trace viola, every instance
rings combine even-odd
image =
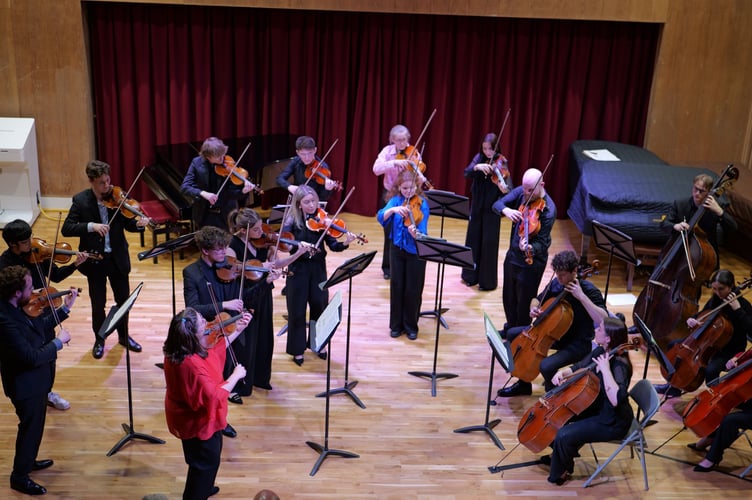
[[[534,201],[526,203],[520,206],[519,210],[522,214],[523,220],[517,228],[520,239],[524,238],[529,243],[525,252],[525,261],[528,265],[532,265],[533,261],[532,246],[530,243],[530,238],[534,237],[540,230],[541,225],[540,220],[540,215],[546,207],[545,201],[542,197]]]
[[[319,184],[324,185],[326,181],[331,180],[331,171],[322,161],[314,160],[311,164],[306,166],[305,171],[305,176],[308,180],[313,176],[313,180]],[[334,189],[339,191],[343,189],[342,183],[338,181],[334,181],[335,185]]]
[[[228,155],[224,155],[223,163],[219,164],[213,164],[215,171],[219,176],[224,177],[230,176],[230,180],[234,185],[243,186],[249,179],[249,174],[247,170],[237,165],[233,158]],[[251,183],[253,192],[263,196],[264,191],[255,184]]]
[[[719,427],[722,420],[728,413],[740,404],[752,398],[752,359],[748,359],[717,379],[707,384],[707,389],[698,394],[687,406],[683,414],[683,421],[685,426],[690,429],[699,437],[707,437]],[[751,352],[747,351],[746,356]]]
[[[541,307],[542,311],[527,330],[522,331],[511,343],[510,348],[514,361],[512,375],[526,382],[532,382],[539,373],[541,361],[548,355],[548,351],[556,340],[560,340],[569,329],[573,321],[573,313],[572,306],[564,299],[570,294],[565,289],[556,296],[546,300]],[[597,262],[591,267],[581,266],[578,270],[578,279],[582,279],[590,275],[597,266]]]
[[[550,445],[553,441],[558,431],[573,417],[582,413],[594,402],[600,392],[600,380],[593,370],[596,366],[595,360],[587,366],[577,371],[567,378],[565,382],[548,392],[526,411],[518,425],[518,436],[519,442],[533,452],[538,453]],[[639,348],[639,341],[621,345],[609,351],[610,356],[623,354],[626,350]]]
[[[733,325],[723,314],[723,308],[730,301],[724,300],[721,305],[700,315],[697,319],[699,323],[683,341],[671,347],[666,354],[669,360],[675,369],[674,373],[669,379],[665,370],[661,364],[661,371],[664,377],[671,385],[690,393],[700,387],[705,377],[705,370],[711,358],[729,342],[733,335]],[[752,277],[733,289],[735,299],[738,293],[752,285]]]
[[[119,186],[112,186],[109,192],[102,196],[102,204],[108,208],[119,209],[121,214],[127,218],[131,219],[137,217],[147,220],[151,228],[156,227],[153,221],[141,211],[140,203],[134,199],[128,198],[125,192]]]
[[[707,281],[715,270],[717,261],[716,252],[701,229],[695,227],[705,213],[704,205],[698,208],[688,224],[689,230],[672,236],[661,251],[657,264],[636,302],[633,314],[640,316],[651,331],[660,347],[666,349],[671,340],[687,337],[685,321],[699,310],[700,286]],[[739,171],[730,164],[724,171],[710,190],[708,195],[717,196],[739,177]]]
[[[395,157],[396,160],[407,160],[410,170],[416,175],[425,173],[426,167],[417,150],[413,145],[408,145],[406,149],[397,153]],[[424,182],[425,189],[430,190],[434,189],[434,187],[427,178]]]
[[[329,224],[330,220],[329,216],[323,209],[318,208],[314,215],[307,218],[306,223],[306,227],[310,230],[316,232],[326,230],[327,234],[335,238],[338,238],[346,234],[353,234],[360,245],[369,242],[362,233],[356,234],[347,230],[345,223],[342,219],[334,218],[331,224]]]
[[[31,240],[31,252],[25,255],[25,260],[31,264],[41,263],[54,258],[54,262],[64,264],[69,262],[73,256],[79,253],[72,250],[71,245],[65,242],[57,242],[54,247],[41,238],[33,237]],[[89,259],[100,260],[104,257],[95,252],[84,252]]]
[[[272,270],[263,266],[262,262],[256,259],[247,260],[244,266],[241,260],[228,256],[225,261],[214,265],[215,271],[219,280],[225,283],[230,283],[239,277],[243,272],[246,279],[253,281],[258,281]],[[282,271],[282,275],[286,276],[292,274],[286,271]]]
[[[53,287],[49,287],[32,292],[29,302],[22,307],[27,316],[34,318],[37,317],[50,307],[51,302],[54,308],[59,308],[62,304],[63,297],[72,294],[70,289],[60,292]],[[81,288],[77,288],[78,293],[82,292]]]

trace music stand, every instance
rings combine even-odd
[[[432,215],[437,215],[441,217],[440,228],[440,238],[443,238],[444,224],[444,217],[454,218],[464,220],[468,220],[470,211],[469,198],[452,192],[437,190],[430,190],[423,193],[429,205],[429,213]],[[437,273],[437,280],[434,309],[430,311],[421,311],[419,316],[432,316],[437,318],[444,328],[449,329],[448,325],[442,316],[449,308],[440,309],[438,300],[439,288],[439,273]]]
[[[133,415],[132,386],[131,375],[130,351],[126,345],[127,386],[128,394],[129,424],[123,422],[122,427],[127,434],[117,442],[107,454],[107,456],[112,456],[116,452],[131,439],[140,439],[157,444],[165,444],[164,440],[142,433],[134,432]],[[143,286],[142,281],[121,306],[113,306],[110,311],[102,326],[96,334],[103,341],[112,333],[123,320],[132,307]]]
[[[364,409],[366,407],[358,397],[354,393],[352,389],[358,384],[357,380],[348,383],[349,363],[349,357],[351,321],[352,278],[357,275],[363,272],[370,264],[377,252],[374,251],[361,254],[347,261],[338,267],[327,281],[320,284],[319,287],[323,291],[345,280],[348,280],[348,309],[347,320],[346,349],[344,386],[323,393],[317,394],[317,397],[323,397],[327,395],[346,394],[359,406]]]
[[[647,375],[647,370],[651,352],[655,356],[662,368],[668,375],[669,380],[675,372],[675,368],[655,340],[649,328],[637,313],[633,313],[633,319],[639,330],[642,338],[648,348],[646,358],[643,376],[644,380]]]
[[[471,269],[475,267],[471,248],[442,240],[428,237],[422,237],[415,240],[417,252],[420,259],[439,263],[439,279],[437,285],[437,311],[441,310],[443,295],[444,269],[446,264]],[[433,364],[433,372],[425,372],[413,371],[408,373],[413,376],[430,378],[432,382],[431,387],[432,396],[436,397],[436,378],[454,378],[459,375],[451,373],[436,373],[440,327],[441,322],[437,321]]]
[[[620,231],[594,220],[592,222],[593,236],[596,247],[608,253],[609,254],[608,269],[604,295],[604,303],[607,299],[612,265],[612,257],[614,256],[636,267],[641,263],[636,257],[632,238]]]
[[[485,335],[491,347],[491,358],[489,374],[488,391],[486,402],[485,421],[483,425],[478,425],[465,427],[453,430],[456,433],[467,433],[475,431],[485,431],[494,442],[498,448],[505,451],[505,448],[492,429],[501,422],[500,418],[489,422],[495,360],[498,360],[502,367],[508,372],[513,371],[513,358],[508,343],[504,342],[499,332],[493,324],[487,314],[484,312]]]
[[[341,321],[342,309],[341,292],[338,291],[317,320],[310,320],[310,331],[311,349],[318,354],[325,347],[330,344],[331,339]],[[332,357],[330,348],[330,354],[327,358],[326,396],[325,415],[325,438],[323,446],[312,441],[306,441],[306,444],[320,454],[309,476],[314,476],[323,462],[329,454],[346,458],[359,458],[359,455],[348,451],[332,449],[328,447],[330,401],[331,361]]]
[[[183,249],[193,243],[195,232],[193,232],[165,242],[156,246],[149,250],[138,253],[138,257],[139,261],[158,256],[170,251],[171,259],[172,300],[172,312],[174,317],[176,313],[175,271],[174,252],[177,250]]]

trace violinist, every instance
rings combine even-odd
[[[254,319],[247,328],[245,345],[237,353],[239,363],[250,368],[248,373],[229,401],[242,404],[242,396],[250,396],[254,386],[266,390],[273,390],[270,383],[274,345],[273,316],[273,281],[280,276],[275,270],[286,266],[308,251],[306,245],[300,245],[295,253],[284,258],[271,246],[262,245],[259,249],[255,243],[264,237],[261,218],[252,208],[241,208],[230,213],[228,224],[233,235],[229,248],[239,260],[246,254],[246,260],[256,260],[271,271],[256,282],[246,279],[243,286],[249,291],[244,294],[246,308],[254,311]]]
[[[587,410],[559,429],[552,444],[552,455],[541,457],[543,464],[550,464],[548,482],[559,485],[564,484],[573,470],[575,457],[579,456],[579,449],[588,443],[609,441],[623,439],[628,432],[634,416],[628,397],[628,391],[632,373],[632,367],[627,351],[621,354],[609,355],[609,351],[629,342],[626,326],[620,319],[607,317],[599,324],[595,332],[595,341],[598,346],[577,363],[556,373],[553,378],[553,383],[558,386],[572,373],[595,362],[595,368],[600,384],[599,394]]]
[[[328,290],[321,290],[318,285],[327,280],[326,258],[327,252],[322,245],[317,253],[310,253],[297,259],[288,268],[294,275],[287,277],[287,287],[286,300],[288,311],[288,327],[286,352],[291,355],[294,363],[299,366],[303,366],[305,349],[310,346],[310,340],[306,334],[306,308],[310,307],[309,317],[311,321],[317,320],[328,304],[329,298]],[[307,185],[298,187],[293,196],[288,216],[282,225],[282,232],[291,233],[297,242],[315,245],[321,237],[321,232],[312,230],[308,226],[307,222],[317,216],[319,205],[319,199],[315,190]],[[328,234],[324,234],[323,241],[330,250],[336,252],[344,251],[357,236],[348,232],[343,242]],[[327,351],[318,353],[318,358],[327,359]],[[299,252],[298,246],[293,247],[293,253]]]
[[[307,179],[306,174],[307,168],[312,167],[315,161],[318,166],[318,172],[329,171],[329,166],[316,155],[317,149],[315,140],[311,137],[307,136],[301,136],[296,141],[296,156],[284,169],[276,179],[278,185],[293,194],[300,185],[306,184]],[[309,180],[307,184],[315,190],[321,201],[327,201],[338,184],[330,178],[324,179],[320,177]]]
[[[707,452],[704,458],[692,469],[696,472],[708,472],[714,469],[722,460],[724,452],[739,438],[742,431],[752,429],[752,399],[739,404],[736,408],[737,411],[733,411],[724,416],[717,430],[708,436],[686,446],[697,452]],[[738,366],[741,357],[749,359],[751,351],[738,355],[728,360],[725,366],[725,370],[732,370]]]
[[[495,213],[504,215],[512,221],[509,248],[504,259],[503,303],[506,319],[504,329],[525,325],[528,321],[529,302],[536,296],[548,259],[548,250],[551,244],[551,233],[556,217],[556,206],[545,190],[541,171],[531,168],[523,174],[522,185],[514,188],[507,194],[493,204],[492,209]],[[538,223],[538,230],[529,233],[529,240],[520,235],[520,228],[525,222],[522,209],[525,205],[540,204],[544,205],[541,211],[528,211],[529,218]],[[532,263],[528,264],[527,256],[532,257]]]
[[[214,137],[209,137],[202,144],[199,155],[193,159],[183,180],[181,187],[181,192],[194,200],[192,208],[192,217],[196,228],[212,225],[226,230],[228,214],[240,205],[239,201],[255,187],[247,178],[239,185],[232,182],[226,182],[227,177],[216,172],[226,170],[224,165],[228,148],[221,139]]]
[[[418,323],[425,278],[426,261],[418,257],[415,241],[421,234],[426,234],[429,215],[429,205],[422,195],[419,182],[411,171],[402,171],[398,175],[392,188],[389,192],[390,196],[388,202],[377,214],[377,220],[383,227],[391,227],[388,242],[390,246],[390,267],[391,271],[390,292],[390,336],[396,338],[405,333],[410,340],[415,340],[418,335]]]
[[[478,285],[479,291],[491,291],[497,289],[498,279],[498,256],[500,232],[500,217],[491,209],[494,203],[500,196],[509,192],[513,187],[507,160],[496,148],[499,139],[495,133],[488,133],[483,138],[480,150],[473,158],[464,171],[464,177],[472,179],[471,196],[472,200],[465,244],[472,249],[473,259],[476,264],[475,269],[463,269],[461,274],[463,283],[468,286]]]
[[[711,286],[713,294],[701,311],[687,319],[687,324],[690,329],[697,329],[700,325],[698,318],[722,305],[720,312],[733,325],[733,333],[730,340],[724,345],[713,346],[717,350],[710,358],[705,370],[705,381],[709,382],[718,378],[729,360],[737,353],[745,349],[748,339],[752,340],[752,304],[745,298],[734,293],[735,277],[731,271],[723,269],[716,272],[712,279]],[[681,396],[682,390],[667,383],[654,386],[657,392],[664,394],[669,398]],[[679,339],[669,343],[669,349],[674,346],[684,341],[684,339]]]
[[[92,354],[95,359],[100,359],[104,353],[104,341],[96,335],[105,321],[106,285],[108,280],[117,306],[121,306],[130,295],[129,276],[131,265],[127,242],[124,231],[139,232],[149,223],[149,219],[139,217],[129,218],[105,201],[113,190],[110,174],[111,168],[109,164],[98,160],[88,162],[85,171],[90,184],[89,188],[75,195],[70,209],[61,229],[62,235],[68,237],[75,236],[79,237],[79,251],[93,251],[104,257],[100,260],[89,259],[78,267],[79,271],[87,277],[88,289],[92,310],[92,328],[95,338]],[[128,317],[127,313],[117,328],[119,344],[134,352],[141,352],[142,346],[128,335]]]
[[[566,250],[555,255],[552,262],[555,277],[538,297],[530,303],[529,317],[535,319],[542,313],[541,306],[550,298],[556,297],[564,291],[568,292],[562,300],[567,302],[573,311],[571,325],[559,340],[553,343],[552,347],[556,352],[545,357],[540,364],[540,371],[544,379],[544,388],[547,392],[555,387],[552,379],[558,369],[581,359],[590,351],[593,334],[593,325],[601,323],[608,315],[602,294],[595,285],[585,279],[578,279],[578,258],[574,251]],[[532,394],[532,383],[518,380],[514,385],[498,390],[498,397],[507,397]],[[503,335],[510,342],[528,327],[514,327],[506,330]]]
[[[666,232],[679,231],[690,229],[687,221],[691,220],[697,210],[701,207],[705,207],[705,212],[697,224],[703,231],[716,252],[717,259],[719,259],[719,247],[721,236],[736,230],[737,224],[728,211],[729,202],[723,197],[716,197],[708,193],[713,185],[713,178],[706,174],[699,174],[694,178],[691,197],[674,201],[667,218],[662,221],[662,227]]]
[[[52,258],[38,266],[27,259],[32,249],[31,243],[32,229],[26,221],[17,219],[6,224],[2,232],[3,237],[9,248],[0,255],[0,270],[13,265],[18,265],[28,269],[32,278],[33,289],[38,290],[45,288],[48,270],[51,281],[59,282],[70,276],[88,257],[85,253],[80,252],[76,253],[76,260],[71,264],[61,267],[57,266]],[[70,403],[56,392],[50,391],[48,395],[48,405],[60,410],[66,410],[70,408]]]
[[[247,374],[243,364],[237,364],[228,376],[222,375],[226,357],[225,341],[206,334],[206,321],[195,309],[187,308],[172,319],[163,348],[164,358],[164,374],[166,383],[165,406],[165,417],[169,431],[181,440],[184,457],[188,467],[183,499],[205,499],[219,492],[215,482],[221,459],[223,429],[226,429],[228,408],[227,397],[233,386]],[[228,334],[228,341],[232,342],[241,334],[252,319],[250,313],[245,313],[235,324],[234,332]]]
[[[402,171],[407,170],[415,174],[421,184],[425,183],[426,179],[421,170],[414,170],[413,166],[418,166],[422,164],[425,169],[420,153],[415,148],[409,144],[410,132],[404,125],[398,124],[391,128],[389,135],[389,144],[380,151],[373,165],[373,173],[378,176],[383,175],[383,202],[388,201],[388,193],[396,181],[397,175]],[[389,241],[391,228],[388,224],[384,229],[384,243],[382,259],[382,268],[384,279],[390,279],[390,266]]]
[[[0,271],[0,351],[0,371],[4,392],[13,405],[19,420],[12,471],[10,477],[10,487],[25,494],[38,495],[46,493],[46,489],[31,479],[29,475],[32,471],[44,469],[53,465],[53,459],[39,460],[37,456],[43,435],[49,394],[52,387],[58,353],[71,338],[70,333],[62,327],[56,336],[54,329],[58,322],[66,319],[77,295],[74,288],[68,296],[56,316],[49,314],[31,318],[25,315],[22,308],[30,299],[33,287],[30,271],[23,266],[10,266]]]

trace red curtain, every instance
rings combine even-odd
[[[398,122],[407,125],[415,142],[434,108],[438,112],[423,137],[427,175],[436,188],[466,194],[469,190],[461,171],[478,150],[483,134],[498,131],[508,108],[512,112],[499,146],[509,159],[516,184],[527,167],[543,168],[552,154],[556,155],[545,184],[564,217],[568,202],[568,145],[576,139],[600,139],[642,145],[659,30],[658,24],[512,19],[467,17],[101,3],[87,3],[98,156],[115,167],[114,182],[128,187],[141,166],[155,161],[155,145],[200,142],[210,135],[227,138],[274,134],[312,135],[321,155],[336,138],[339,142],[327,160],[332,167],[332,177],[357,188],[345,211],[372,216],[377,208],[381,183],[370,170],[376,155],[388,141],[388,130]],[[145,199],[154,197],[140,184],[134,194]]]

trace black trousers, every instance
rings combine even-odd
[[[470,285],[478,284],[481,289],[492,290],[498,287],[498,256],[500,232],[500,217],[490,210],[476,214],[471,214],[467,230],[465,245],[471,248],[476,268],[472,270],[462,268],[461,278]]]
[[[752,407],[742,411],[730,413],[723,418],[719,427],[714,434],[712,442],[708,452],[705,458],[716,464],[720,463],[723,457],[725,450],[732,445],[735,440],[739,437],[739,432],[748,429],[752,429]]]
[[[116,303],[118,306],[123,304],[130,294],[128,274],[123,274],[117,267],[109,255],[103,259],[91,266],[87,274],[88,290],[92,311],[92,327],[95,337],[95,341],[99,339],[96,335],[104,323],[106,316],[106,286],[108,279]],[[117,329],[120,342],[126,340],[128,335],[128,315],[126,314]]]
[[[309,345],[306,323],[306,305],[310,307],[309,319],[317,320],[328,303],[328,291],[321,290],[318,285],[327,279],[325,261],[315,260],[310,260],[294,267],[294,275],[287,277],[287,287],[286,300],[288,311],[288,326],[286,352],[291,355],[302,355]]]
[[[11,399],[19,420],[16,441],[12,477],[24,478],[31,472],[39,450],[45,425],[47,400],[47,392],[29,398],[21,399]]]
[[[222,447],[222,435],[220,430],[206,440],[195,438],[181,441],[185,460],[189,466],[183,496],[183,500],[206,500],[213,488],[220,463]]]
[[[270,287],[269,292],[261,295],[253,304],[254,313],[253,319],[241,336],[245,338],[243,344],[236,346],[237,340],[233,345],[239,363],[246,367],[247,373],[244,379],[235,386],[235,392],[242,396],[248,396],[252,394],[253,386],[270,386],[274,345],[273,312],[273,299]]]
[[[418,323],[422,301],[422,296],[425,279],[426,261],[421,259],[415,254],[410,253],[397,247],[390,243],[391,270],[390,293],[390,330],[399,332],[418,333]]]
[[[506,320],[505,328],[526,325],[530,323],[530,301],[537,296],[538,290],[545,268],[532,265],[523,267],[512,265],[507,257],[504,263],[504,276],[502,297]]]

